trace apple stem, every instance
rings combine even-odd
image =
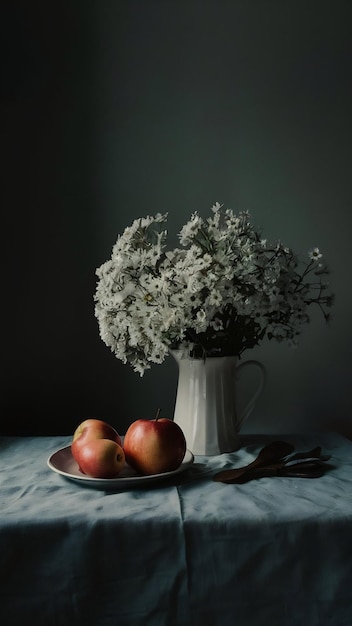
[[[155,419],[156,422],[159,418],[161,413],[161,409],[159,408],[158,407],[157,413]]]

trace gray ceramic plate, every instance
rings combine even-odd
[[[93,486],[104,489],[133,487],[138,486],[142,487],[152,482],[160,481],[164,479],[178,474],[184,471],[190,467],[194,461],[194,457],[191,451],[187,450],[183,461],[179,467],[174,471],[144,476],[139,475],[126,464],[124,468],[118,477],[110,479],[98,478],[89,477],[81,472],[77,463],[73,457],[71,451],[71,446],[67,446],[56,451],[48,458],[47,463],[48,467],[53,471],[71,480],[76,481],[82,484]]]

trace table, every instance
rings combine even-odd
[[[1,626],[16,626],[27,622],[42,626],[216,626],[352,626],[352,443],[335,432],[277,436],[250,435],[242,437],[240,451],[213,457],[196,457],[193,465],[184,473],[157,484],[123,491],[104,491],[82,486],[51,471],[45,463],[52,452],[70,443],[71,437],[0,437],[0,622]],[[277,438],[292,442],[297,450],[308,450],[319,444],[332,457],[333,469],[318,479],[264,478],[241,485],[228,485],[212,481],[213,474],[223,468],[244,465],[254,459],[263,445]]]

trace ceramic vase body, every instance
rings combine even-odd
[[[195,455],[214,455],[239,449],[239,432],[242,425],[252,412],[256,402],[263,390],[265,382],[265,368],[259,361],[251,360],[238,364],[238,358],[234,356],[218,357],[210,357],[204,360],[182,357],[180,352],[175,351],[171,352],[177,362],[179,371],[174,417],[174,421],[182,428],[186,438],[187,446]],[[243,369],[254,365],[259,371],[260,378],[255,392],[239,416],[237,410],[237,384]]]

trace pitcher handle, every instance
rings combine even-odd
[[[258,368],[260,372],[260,378],[258,386],[254,394],[247,404],[244,408],[241,414],[237,420],[237,424],[238,430],[243,425],[253,411],[257,400],[262,393],[264,389],[266,381],[266,370],[264,366],[260,361],[254,360],[247,360],[240,364],[236,369],[236,377],[239,376],[241,371],[246,367],[252,365]]]

